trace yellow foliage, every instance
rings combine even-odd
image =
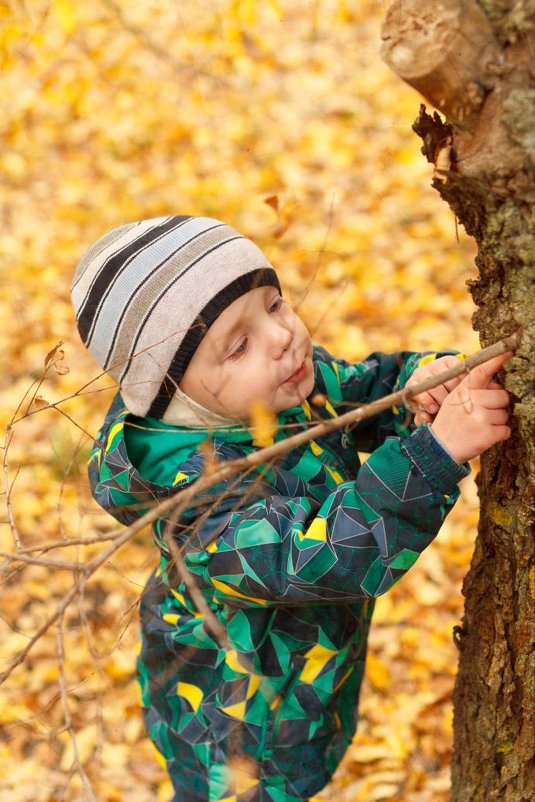
[[[66,36],[70,36],[73,32],[76,26],[76,4],[71,0],[53,0],[52,5],[53,13],[56,14],[63,32]]]
[[[368,656],[366,666],[366,673],[368,678],[373,685],[380,690],[384,690],[388,688],[390,683],[390,671],[388,665],[374,654],[371,652]]]
[[[107,675],[114,679],[121,680],[132,677],[134,670],[130,652],[126,652],[116,648],[106,663],[104,669]]]
[[[14,535],[5,509],[0,516],[0,548],[9,551],[17,535],[28,547],[55,541],[66,545],[40,556],[85,561],[104,546],[67,545],[78,538],[105,537],[118,528],[89,498],[85,469],[90,444],[115,389],[78,342],[69,298],[69,285],[78,258],[93,239],[115,224],[156,215],[187,212],[219,216],[256,240],[280,272],[286,297],[297,306],[315,338],[338,355],[355,361],[373,350],[428,349],[455,346],[469,352],[478,345],[470,323],[473,308],[464,283],[474,276],[473,245],[461,231],[457,241],[454,217],[430,187],[431,173],[411,128],[420,99],[394,77],[376,56],[383,3],[345,0],[236,0],[128,3],[123,0],[24,0],[1,4],[0,48],[2,73],[0,169],[4,178],[0,192],[4,217],[0,245],[0,426],[33,411],[15,426],[8,452],[11,512],[18,529]],[[367,686],[361,700],[362,726],[335,780],[315,799],[334,802],[349,787],[352,800],[401,799],[405,802],[443,802],[447,797],[447,765],[451,742],[450,694],[457,653],[449,634],[463,607],[459,584],[470,560],[478,503],[472,484],[464,484],[465,499],[404,582],[378,601],[370,645]],[[84,623],[74,607],[65,618],[65,672],[71,716],[82,763],[101,800],[166,801],[173,792],[148,748],[137,706],[133,681],[139,592],[156,559],[149,533],[144,532],[118,556],[114,556],[83,589]],[[1,793],[14,802],[49,802],[50,789],[66,786],[75,752],[63,724],[58,682],[56,634],[52,628],[3,688],[0,703],[9,741],[0,745]],[[72,574],[62,569],[11,567],[3,584],[0,655],[3,668],[19,653],[72,584]],[[259,446],[273,442],[275,417],[259,404],[251,411]],[[214,469],[213,450],[207,447],[207,471]],[[505,510],[493,510],[506,527]],[[75,779],[65,793],[77,796]]]
[[[75,737],[76,747],[76,751],[82,764],[87,763],[93,754],[97,744],[98,733],[98,729],[97,725],[91,725],[78,730]],[[71,769],[75,756],[75,748],[72,740],[67,733],[61,733],[60,737],[65,743],[60,762],[60,767],[65,773]]]
[[[273,444],[276,430],[276,418],[272,410],[268,407],[266,403],[260,400],[255,400],[251,405],[250,414],[252,431],[254,436],[253,445],[260,447],[265,447]]]

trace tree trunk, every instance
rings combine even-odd
[[[451,802],[531,802],[535,797],[533,760],[535,724],[534,607],[535,576],[533,530],[534,442],[535,398],[532,390],[535,373],[533,338],[534,211],[535,191],[535,0],[400,0],[388,10],[383,29],[383,56],[390,66],[446,116],[444,122],[436,112],[431,118],[422,105],[413,129],[423,138],[423,154],[436,165],[433,184],[477,243],[479,276],[469,287],[478,309],[473,320],[483,345],[519,330],[522,338],[517,354],[506,366],[504,381],[514,400],[513,437],[484,455],[478,481],[482,512],[472,565],[462,588],[466,599],[463,623],[454,633],[461,657],[454,694],[454,749]]]

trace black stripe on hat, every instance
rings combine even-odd
[[[176,352],[159,389],[151,405],[147,415],[151,417],[162,418],[165,413],[176,390],[196,350],[210,327],[224,310],[238,298],[253,289],[265,286],[274,286],[281,292],[278,276],[272,268],[258,268],[235,279],[212,298],[193,322]]]
[[[146,247],[190,218],[192,216],[173,216],[164,223],[148,231],[109,258],[100,270],[78,314],[78,328],[83,342],[87,346],[92,327],[102,301],[106,295],[106,291],[111,285],[114,279],[123,267],[125,263]]]
[[[171,287],[196,265],[201,262],[208,256],[229,243],[239,239],[243,239],[243,235],[236,233],[224,240],[217,243],[210,248],[198,255],[196,259],[189,263],[185,269],[174,277],[173,281],[168,284],[163,290],[147,311],[136,334],[131,350],[134,357],[137,355],[137,348],[144,329],[154,310]],[[133,358],[130,358],[127,363],[121,375],[120,383],[123,383],[133,363]],[[203,230],[195,238],[203,236],[208,232]]]
[[[172,261],[180,251],[184,250],[197,240],[218,228],[224,227],[223,222],[209,229],[205,229],[192,235],[189,239],[182,243],[151,270],[138,285],[120,314],[108,348],[108,353],[103,365],[104,370],[108,370],[110,366],[110,360],[113,354],[123,321],[126,316],[135,297],[162,266]],[[179,274],[178,271],[173,279],[158,296],[142,319],[131,350],[135,353],[138,342],[146,323],[155,308],[172,285],[186,274],[195,264],[221,245],[232,240],[225,240],[199,256],[195,261],[188,265]],[[127,375],[131,362],[130,359],[122,375],[122,380]],[[186,220],[191,218],[176,218]],[[242,236],[238,235],[235,239]]]

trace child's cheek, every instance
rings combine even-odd
[[[311,394],[314,388],[314,376],[312,368],[311,371],[309,378],[308,376],[307,378],[305,390],[305,397],[306,397]]]

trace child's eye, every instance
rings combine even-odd
[[[282,306],[284,302],[282,297],[278,296],[271,304],[268,311],[271,313],[278,311],[279,311]]]
[[[240,342],[238,346],[229,354],[228,359],[236,359],[243,355],[246,352],[248,344],[248,338],[244,337]]]

